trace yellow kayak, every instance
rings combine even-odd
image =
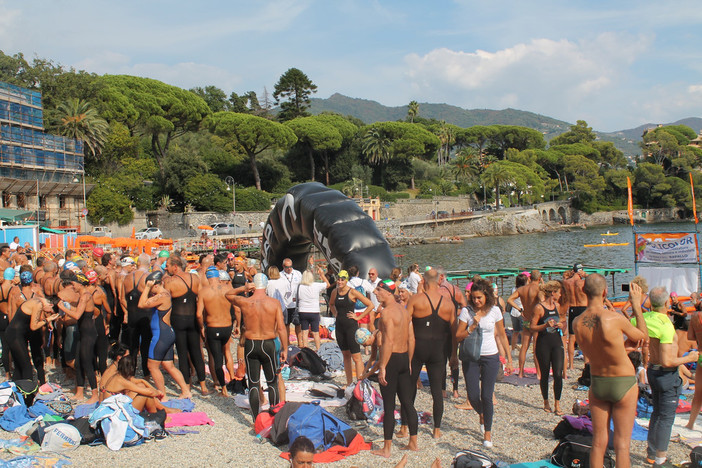
[[[620,233],[611,233],[607,232],[609,233],[602,233],[599,235],[604,236],[616,236]]]
[[[629,245],[629,241],[625,243],[608,243],[590,244],[586,244],[583,246],[587,248],[590,247],[606,247],[621,246],[625,246]]]

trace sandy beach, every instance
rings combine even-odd
[[[195,411],[203,411],[215,422],[214,426],[189,427],[199,433],[177,436],[113,452],[104,445],[90,447],[84,445],[66,455],[74,466],[158,467],[172,465],[191,467],[232,466],[249,467],[279,467],[290,466],[279,456],[281,449],[267,442],[260,444],[253,434],[250,411],[236,407],[233,397],[225,398],[215,394],[201,396],[197,390],[193,390]],[[497,383],[496,390],[498,404],[495,410],[493,433],[494,447],[488,452],[494,459],[510,463],[547,459],[556,444],[551,432],[561,417],[544,412],[538,385],[528,387]],[[455,409],[453,405],[461,400],[446,398],[442,427],[443,437],[437,440],[431,438],[431,425],[419,425],[419,452],[409,453],[408,467],[428,467],[438,457],[443,467],[449,467],[455,453],[464,448],[483,450],[476,412]],[[365,451],[331,465],[337,467],[393,467],[405,453],[399,449],[406,440],[394,440],[391,459],[378,458]],[[562,406],[564,411],[569,411],[576,398],[585,399],[588,392],[572,390],[583,366],[583,360],[576,360],[577,371],[570,373],[564,384]],[[364,424],[354,427],[377,448],[382,444],[382,428]],[[679,443],[670,443],[669,459],[674,462],[689,461],[690,448]],[[645,441],[631,441],[632,466],[645,466]],[[432,411],[431,397],[427,388],[418,391],[416,408],[420,411]],[[337,416],[346,421],[345,411],[343,407],[329,409]],[[170,383],[168,387],[170,397],[176,397],[176,388]],[[688,414],[678,414],[676,422],[687,421]],[[2,431],[0,435],[3,439],[13,438],[13,434]],[[462,381],[459,388],[460,395],[465,398],[465,389]],[[4,452],[0,457],[5,460],[13,457]],[[54,382],[56,374],[50,370],[49,377]],[[335,382],[342,384],[340,377]]]

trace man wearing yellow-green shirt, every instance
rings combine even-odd
[[[673,325],[667,314],[669,294],[664,287],[654,287],[649,294],[652,310],[643,314],[647,326],[650,339],[649,348],[650,355],[647,376],[653,394],[653,410],[650,420],[648,436],[647,461],[655,467],[674,466],[665,460],[682,385],[682,381],[678,372],[678,367],[683,364],[697,361],[699,352],[695,351],[683,357],[678,357],[678,339]]]

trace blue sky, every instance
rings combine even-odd
[[[102,0],[0,0],[0,49],[7,54],[24,53],[28,59],[36,56],[94,73],[129,74],[149,77],[186,88],[214,84],[226,92],[271,91],[279,76],[292,66],[303,70],[319,88],[316,97],[325,98],[336,92],[393,106],[404,105],[411,101],[453,104],[465,108],[503,109],[509,107],[530,111],[571,122],[584,118],[596,130],[611,131],[634,127],[644,123],[665,123],[692,116],[702,117],[702,11],[699,1],[581,1],[533,0],[493,1],[455,0],[413,1],[303,0],[186,2],[179,0],[106,1]]]

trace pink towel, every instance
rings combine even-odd
[[[203,412],[194,412],[188,413],[185,412],[179,413],[168,414],[166,419],[165,426],[166,428],[171,427],[190,426],[209,425],[214,425],[214,422]]]

